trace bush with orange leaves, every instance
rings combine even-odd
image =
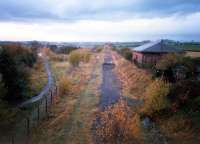
[[[66,77],[68,76],[63,75],[61,76],[60,77],[58,81],[59,95],[60,96],[64,96],[70,93],[72,88],[72,83],[70,79],[68,78]]]
[[[105,111],[100,113],[97,117],[95,136],[96,140],[97,141],[101,143],[108,144],[116,144],[120,143],[127,144],[137,144],[142,142],[141,137],[140,124],[139,116],[128,107],[126,103],[125,103],[121,101],[120,102],[110,107]]]

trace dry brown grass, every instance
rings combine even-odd
[[[72,88],[72,83],[70,79],[65,75],[61,75],[59,78],[58,82],[59,96],[61,97],[66,95],[70,93]]]
[[[100,119],[99,125],[98,123],[96,127],[96,133],[95,131],[96,136],[96,140],[105,144],[115,144],[119,143],[128,144],[135,144],[142,143],[141,134],[140,121],[139,116],[130,109],[131,108],[127,106],[127,104],[121,101],[113,106],[108,108],[106,111],[100,113],[98,116]]]
[[[116,67],[115,69],[122,83],[122,85],[123,95],[132,98],[143,98],[146,87],[150,84],[151,80],[151,76],[150,73],[144,70],[137,67],[137,66],[130,62],[126,60],[115,52],[113,52],[114,58],[113,58],[116,65]]]
[[[162,119],[161,119],[158,121],[161,131],[170,141],[170,143],[177,144],[177,143],[186,144],[194,144],[198,143],[200,139],[199,135],[199,131],[194,129],[192,125],[192,123],[191,119],[186,117],[180,116],[171,116],[173,117]]]
[[[101,83],[101,62],[96,60],[96,56],[92,56],[90,61],[87,63],[83,63],[80,67],[72,69],[72,71],[68,72],[69,67],[69,63],[65,62],[52,62],[53,72],[57,79],[56,79],[58,84],[60,77],[67,75],[67,84],[69,79],[72,82],[71,93],[61,97],[57,97],[56,101],[50,112],[50,116],[48,120],[44,121],[40,126],[40,127],[34,130],[30,142],[32,144],[60,144],[88,144],[92,143],[91,126],[97,110],[98,99],[99,97],[98,88]],[[63,84],[64,86],[66,82],[64,80]]]

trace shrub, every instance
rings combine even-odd
[[[99,48],[98,47],[96,51],[99,53],[104,49],[100,47]]]
[[[119,50],[119,53],[126,59],[130,61],[132,61],[132,50],[128,48],[123,48]]]
[[[58,81],[59,91],[59,95],[62,96],[69,94],[71,90],[72,86],[72,84],[70,80],[64,75],[60,77]]]
[[[167,70],[173,67],[177,64],[178,60],[178,58],[176,54],[168,54],[164,56],[163,56],[161,60],[157,62],[159,63],[156,64],[156,68],[160,70]]]
[[[74,66],[78,66],[81,60],[81,54],[77,51],[72,51],[69,56],[69,62]]]
[[[74,66],[78,66],[81,61],[83,62],[87,62],[85,63],[89,62],[91,55],[91,53],[89,51],[85,50],[80,50],[78,51],[72,51],[69,56],[69,62]]]
[[[179,61],[180,64],[185,66],[188,70],[189,73],[194,74],[196,71],[196,67],[197,69],[195,62],[192,58],[188,57],[181,57]]]
[[[27,66],[32,67],[35,62],[36,62],[37,58],[36,52],[35,54],[31,49],[30,49],[26,47],[24,47],[19,44],[14,44],[12,45],[7,45],[3,46],[3,49],[6,49],[8,51],[9,55],[11,55],[16,63],[20,65],[23,64]]]
[[[5,86],[6,89],[7,87],[7,92],[5,97],[2,99],[4,99],[11,102],[12,101],[17,101],[22,100],[25,96],[26,98],[27,87],[28,79],[27,74],[22,65],[18,65],[7,49],[4,49],[0,56],[0,71],[2,74],[3,81]]]
[[[72,46],[66,46],[58,47],[55,45],[49,45],[48,47],[54,52],[60,54],[68,54],[75,50],[80,49],[78,47]]]
[[[0,123],[1,135],[3,131],[4,136],[5,135],[10,135],[13,129],[14,128],[15,128],[16,123],[20,121],[21,117],[22,116],[18,113],[21,111],[17,108],[13,108],[9,106],[11,105],[9,105],[4,102],[0,100]]]
[[[192,126],[192,122],[190,118],[183,116],[177,115],[179,116],[173,116],[163,120],[160,120],[159,124],[160,123],[161,130],[165,132],[165,134],[170,135],[174,133],[183,132],[185,132],[191,130]]]
[[[2,80],[2,75],[0,73],[0,99],[4,98],[6,94],[6,89],[4,84]]]
[[[22,47],[23,46],[17,45],[4,45],[0,50],[0,72],[2,76],[2,80],[6,94],[1,98],[8,101],[8,102],[15,103],[22,100],[26,98],[28,93],[29,88],[28,84],[29,82],[29,78],[28,67],[31,67],[36,61],[36,57],[30,49]]]
[[[87,63],[88,62],[89,62],[91,56],[90,52],[85,50],[86,51],[82,51],[81,54],[81,59],[82,61]]]
[[[135,113],[123,102],[118,102],[120,103],[113,105],[115,106],[110,107],[105,111],[100,113],[98,116],[99,119],[97,124],[95,134],[97,142],[98,141],[102,143],[108,144],[115,143],[121,143],[132,144],[141,142],[140,137],[140,131],[139,116]]]
[[[175,78],[180,79],[178,78],[179,76],[177,75],[186,75],[185,78],[193,77],[196,71],[197,67],[194,60],[193,59],[189,57],[185,57],[180,55],[174,54],[167,54],[169,55],[165,55],[156,65],[156,69],[161,70],[162,70],[162,75],[166,78],[171,79]]]
[[[177,109],[181,109],[183,108],[188,111],[191,112],[196,110],[200,110],[199,105],[200,105],[198,100],[200,94],[199,92],[200,82],[198,81],[187,80],[183,81],[180,81],[173,85],[169,94],[169,99],[173,105],[172,106],[172,110],[175,112],[179,110]],[[197,100],[198,102],[196,102]]]
[[[150,116],[155,113],[158,113],[165,109],[169,106],[169,101],[167,97],[170,91],[170,85],[167,83],[161,80],[158,79],[154,81],[147,87],[147,89],[145,93],[145,100],[144,107],[143,109],[145,114],[150,115]]]

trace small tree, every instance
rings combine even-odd
[[[1,78],[2,84],[1,84],[6,94],[1,98],[11,103],[14,103],[20,101],[26,97],[27,97],[28,92],[29,88],[28,84],[29,82],[29,74],[27,70],[27,68],[32,66],[36,61],[36,57],[30,49],[22,47],[23,46],[17,45],[5,45],[7,46],[3,46],[0,50],[0,68]]]
[[[85,50],[86,51],[82,51],[81,54],[81,59],[82,61],[87,63],[88,62],[89,62],[91,55],[91,53],[90,52]]]
[[[145,100],[144,107],[143,109],[145,114],[150,115],[151,115],[165,109],[169,106],[169,101],[167,97],[170,91],[170,85],[166,82],[163,81],[159,79],[153,81],[149,86],[146,91],[145,96]]]
[[[69,56],[69,62],[74,66],[78,66],[81,60],[81,54],[77,51],[72,51]]]
[[[126,59],[130,61],[132,60],[132,50],[128,48],[123,48],[119,50],[119,53]]]

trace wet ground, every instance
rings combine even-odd
[[[100,105],[100,109],[103,110],[107,108],[109,106],[118,102],[121,96],[121,88],[119,79],[118,79],[116,74],[114,72],[115,65],[113,63],[112,57],[111,53],[109,49],[105,49],[104,54],[104,64],[102,66],[102,79],[101,92]]]

